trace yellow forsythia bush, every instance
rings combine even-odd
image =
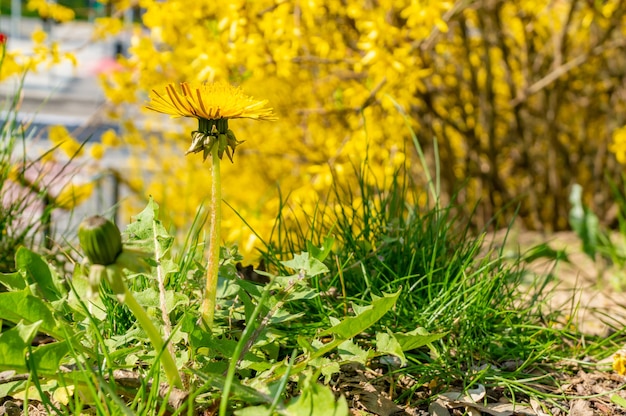
[[[148,92],[172,82],[225,81],[242,87],[248,94],[268,100],[280,120],[272,123],[238,123],[238,139],[247,141],[238,148],[235,164],[222,163],[223,197],[262,235],[268,234],[278,210],[278,186],[284,196],[289,194],[290,216],[313,211],[319,198],[323,200],[334,180],[354,181],[354,170],[367,158],[373,177],[383,183],[406,161],[415,180],[424,182],[403,112],[429,155],[434,156],[433,138],[437,142],[443,190],[449,198],[455,191],[468,214],[479,203],[474,221],[479,227],[500,211],[511,214],[520,203],[520,219],[528,228],[561,229],[567,226],[567,197],[571,183],[582,183],[594,208],[601,216],[611,203],[604,172],[616,177],[622,169],[609,149],[613,132],[625,124],[626,17],[620,0],[592,1],[558,0],[471,1],[388,0],[234,1],[139,0],[143,20],[133,28],[128,58],[120,58],[121,70],[102,79],[103,88],[112,101],[111,113],[125,124],[123,140],[137,149],[131,173],[145,179],[142,194],[154,196],[178,225],[189,224],[199,204],[208,199],[210,173],[199,155],[183,157],[193,124],[145,112],[142,125],[135,125],[136,113],[128,109],[145,106]],[[246,250],[254,244],[254,236],[234,213],[224,211],[224,240],[241,242]],[[121,26],[106,18],[98,33]],[[113,2],[120,15],[131,2]]]

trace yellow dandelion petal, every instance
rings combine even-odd
[[[198,106],[193,99],[193,93],[190,87],[187,83],[181,83],[181,86],[183,97],[185,97],[186,104],[185,108],[187,109],[188,114],[190,114],[190,117],[195,117],[199,116],[197,108]],[[202,114],[199,115],[204,118]]]
[[[152,98],[153,102],[152,101],[153,110],[161,112],[170,113],[172,108],[172,107],[168,100],[161,95],[155,91],[153,91],[154,97]],[[173,108],[176,109],[174,106]]]
[[[185,104],[181,99],[174,87],[171,85],[166,88],[166,90],[171,101],[172,107],[174,107],[181,116],[193,116],[193,113],[188,112],[188,108]]]
[[[202,114],[203,118],[207,118],[207,119],[211,118],[210,115],[204,105],[204,103],[202,99],[202,95],[198,89],[196,92],[196,93],[198,101],[198,104],[201,110],[202,110]]]

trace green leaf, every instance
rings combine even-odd
[[[283,276],[277,276],[274,280],[278,287],[283,288],[290,287],[295,279],[298,284],[289,292],[287,294],[283,299],[284,302],[290,302],[304,300],[309,300],[315,298],[319,296],[319,291],[316,290],[309,287],[306,281],[296,280],[299,278],[296,276],[291,276],[287,277]]]
[[[338,345],[337,351],[342,361],[346,361],[357,362],[365,365],[369,359],[372,354],[370,350],[366,350],[362,348],[356,344],[351,340],[347,340]]]
[[[284,266],[289,267],[297,271],[304,270],[305,274],[309,277],[311,277],[328,272],[328,268],[320,261],[314,257],[310,257],[308,252],[303,252],[303,253],[294,255],[294,258],[291,260],[281,262]]]
[[[346,318],[338,324],[320,333],[319,336],[334,335],[341,339],[350,339],[361,333],[381,319],[387,312],[393,308],[401,292],[401,289],[393,294],[386,294],[382,297],[373,300],[371,305],[365,309],[357,316]]]
[[[313,415],[336,416],[349,416],[349,410],[345,398],[341,395],[337,400],[333,393],[329,388],[314,381],[314,377],[309,377],[304,382],[304,386],[301,395],[294,400],[285,410],[285,414],[292,416],[308,416]]]
[[[90,284],[88,279],[81,267],[75,267],[72,278],[68,283],[74,290],[70,290],[67,298],[67,302],[72,311],[74,316],[74,320],[80,321],[86,317],[85,312],[81,304],[82,300],[87,300],[90,287]],[[104,320],[106,317],[106,309],[100,296],[98,296],[86,302],[92,304],[90,312],[91,315],[98,320]]]
[[[36,322],[31,324],[18,323],[15,327],[0,333],[0,371],[13,370],[17,372],[29,372],[28,368],[26,364],[25,356],[27,347],[30,345],[37,332],[41,322]]]
[[[598,245],[601,234],[598,217],[583,204],[582,199],[582,187],[575,183],[570,193],[569,200],[572,206],[569,213],[569,219],[570,225],[582,241],[583,245],[583,252],[588,255],[591,259],[595,259],[595,255],[598,249]]]
[[[12,290],[23,290],[27,285],[22,275],[18,272],[11,273],[0,273],[0,284],[4,285],[7,289]]]
[[[612,394],[610,398],[612,402],[626,409],[626,399],[625,399],[620,396],[616,394]]]
[[[43,260],[41,256],[24,247],[20,247],[16,254],[16,265],[17,269],[23,276],[26,281],[30,284],[35,283],[42,296],[46,299],[52,301],[61,299],[61,295],[54,282],[50,268],[47,263]]]
[[[247,403],[255,404],[268,402],[268,396],[256,389],[243,384],[236,379],[232,384],[232,398]],[[219,391],[223,390],[225,382],[225,376],[214,372],[198,371],[191,370],[193,374],[205,383],[205,387],[209,387]]]
[[[298,319],[306,315],[303,312],[299,313],[292,313],[288,311],[283,309],[278,309],[269,320],[269,325],[274,325]]]
[[[316,349],[310,342],[308,337],[306,337],[298,335],[296,339],[299,346],[303,349],[305,353],[311,353],[315,351]]]
[[[31,365],[35,365],[39,374],[55,374],[59,371],[59,367],[62,359],[68,354],[70,348],[66,340],[61,342],[54,342],[40,346],[32,350],[29,359]]]
[[[252,297],[256,299],[260,298],[262,294],[263,287],[259,285],[243,279],[239,278],[235,280],[234,279],[233,284],[240,287],[243,291],[247,293]]]
[[[388,331],[387,333],[380,332],[376,334],[376,349],[378,353],[391,355],[395,356],[399,358],[401,362],[401,366],[404,366],[406,363],[406,358],[403,352],[402,347],[398,341],[392,333]]]
[[[4,382],[0,384],[0,398],[4,398],[8,396],[14,397],[25,389],[27,385],[28,380],[20,380],[18,381],[8,382]]]
[[[307,248],[307,252],[314,258],[322,262],[327,258],[331,251],[334,244],[334,238],[330,237],[326,237],[323,242],[322,247],[318,247],[314,245],[311,241],[307,241],[306,244]]]
[[[160,266],[162,271],[164,274],[164,276],[175,273],[179,271],[179,267],[177,263],[172,260],[168,258],[162,258],[160,262]]]
[[[553,249],[549,244],[545,242],[534,246],[524,253],[523,256],[524,261],[528,262],[532,262],[538,259],[546,259],[558,261],[563,261],[567,263],[570,263],[569,257],[567,255],[565,249],[557,250]]]
[[[309,376],[304,382],[304,384],[301,395],[294,399],[284,408],[279,407],[280,411],[269,413],[269,405],[256,406],[252,406],[234,411],[236,416],[269,416],[277,413],[286,416],[310,416],[314,415],[333,416],[349,416],[349,410],[345,398],[341,395],[337,400],[333,393],[329,388],[314,381],[317,376]]]
[[[341,365],[337,360],[324,357],[320,357],[313,360],[309,361],[308,365],[319,370],[324,379],[326,383],[330,382],[333,375],[341,372]]]
[[[139,240],[144,242],[143,247],[157,252],[162,256],[170,249],[174,241],[174,237],[170,236],[166,229],[158,219],[159,215],[159,209],[158,204],[154,202],[151,197],[144,211],[133,217],[133,222],[127,226],[125,233],[129,235],[132,240]]]
[[[233,413],[238,416],[270,416],[277,413],[270,413],[270,409],[269,406],[251,406],[241,409],[237,410]]]
[[[418,328],[406,334],[402,333],[395,333],[394,336],[398,342],[404,352],[412,350],[427,345],[440,339],[444,337],[448,333],[443,333],[433,334],[429,333],[423,328]]]
[[[22,321],[26,324],[32,324],[41,320],[41,330],[59,340],[65,338],[59,330],[59,325],[52,313],[50,309],[51,306],[31,294],[28,288],[21,291],[8,292],[0,293],[0,317],[11,322],[18,323]],[[67,332],[71,332],[71,328],[67,328]]]
[[[159,292],[152,288],[149,288],[143,291],[135,293],[136,300],[144,307],[161,308]],[[183,294],[168,290],[165,294],[166,312],[170,313],[178,306],[182,304],[188,304],[189,300],[187,296]]]
[[[244,281],[240,279],[240,280],[236,283],[240,285],[241,290],[238,291],[239,300],[243,303],[244,307],[245,320],[248,325],[256,325],[256,322],[250,322],[250,319],[257,305],[256,303],[260,298],[261,294],[258,287],[248,282],[242,284]],[[250,291],[246,290],[246,285],[251,285],[255,287]],[[267,305],[263,305],[264,309],[260,312],[263,314],[267,312]],[[254,297],[254,302],[253,299],[253,295]]]

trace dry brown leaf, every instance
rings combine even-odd
[[[447,409],[443,404],[438,401],[433,401],[429,406],[428,411],[430,416],[451,416],[450,412]]]
[[[483,385],[479,384],[477,388],[473,389],[470,389],[465,392],[457,391],[453,391],[442,393],[439,396],[453,402],[458,402],[460,407],[466,404],[472,404],[477,403],[485,397],[486,391],[485,387]]]
[[[443,403],[449,408],[465,407],[468,414],[480,414],[480,412],[495,416],[503,416],[520,415],[537,416],[538,414],[533,409],[526,405],[507,403],[497,403],[484,405],[480,403],[484,398],[486,394],[486,390],[483,385],[479,385],[474,389],[470,389],[465,392],[454,392],[454,391],[443,393],[439,395]]]
[[[594,416],[594,413],[590,406],[590,402],[583,400],[576,400],[571,403],[569,416]]]
[[[360,397],[359,400],[366,410],[380,416],[389,416],[402,411],[402,409],[391,400],[383,395],[373,386],[369,383],[367,383],[362,386],[362,391],[358,393]]]

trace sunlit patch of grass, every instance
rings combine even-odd
[[[422,327],[427,331],[447,335],[427,348],[408,352],[408,367],[392,370],[397,374],[419,374],[417,385],[437,382],[441,386],[468,386],[478,383],[539,397],[541,392],[526,389],[523,380],[542,374],[538,383],[558,384],[549,371],[557,366],[565,371],[562,363],[575,361],[589,354],[591,345],[606,345],[607,341],[582,335],[572,323],[576,305],[560,310],[551,310],[547,304],[552,292],[547,284],[551,276],[536,276],[530,282],[522,258],[506,258],[501,251],[484,243],[487,231],[470,229],[471,218],[458,217],[454,201],[444,205],[437,199],[437,175],[428,175],[431,193],[428,204],[418,205],[423,188],[413,182],[406,169],[399,170],[390,184],[380,184],[368,177],[370,171],[366,163],[353,172],[358,178],[359,189],[348,189],[339,181],[335,181],[331,204],[325,200],[324,207],[310,215],[307,223],[290,229],[278,215],[275,236],[262,251],[263,259],[280,270],[278,260],[283,253],[297,252],[313,245],[319,247],[328,235],[336,240],[332,252],[325,262],[330,270],[328,276],[315,281],[314,286],[324,295],[310,301],[290,305],[291,312],[304,312],[308,322],[328,323],[330,317],[341,318],[351,313],[353,305],[366,305],[370,296],[403,290],[394,309],[377,324],[376,331],[409,331]],[[360,344],[374,346],[375,332],[362,335]],[[284,210],[290,209],[286,199],[281,205]],[[408,390],[400,400],[411,394]]]

